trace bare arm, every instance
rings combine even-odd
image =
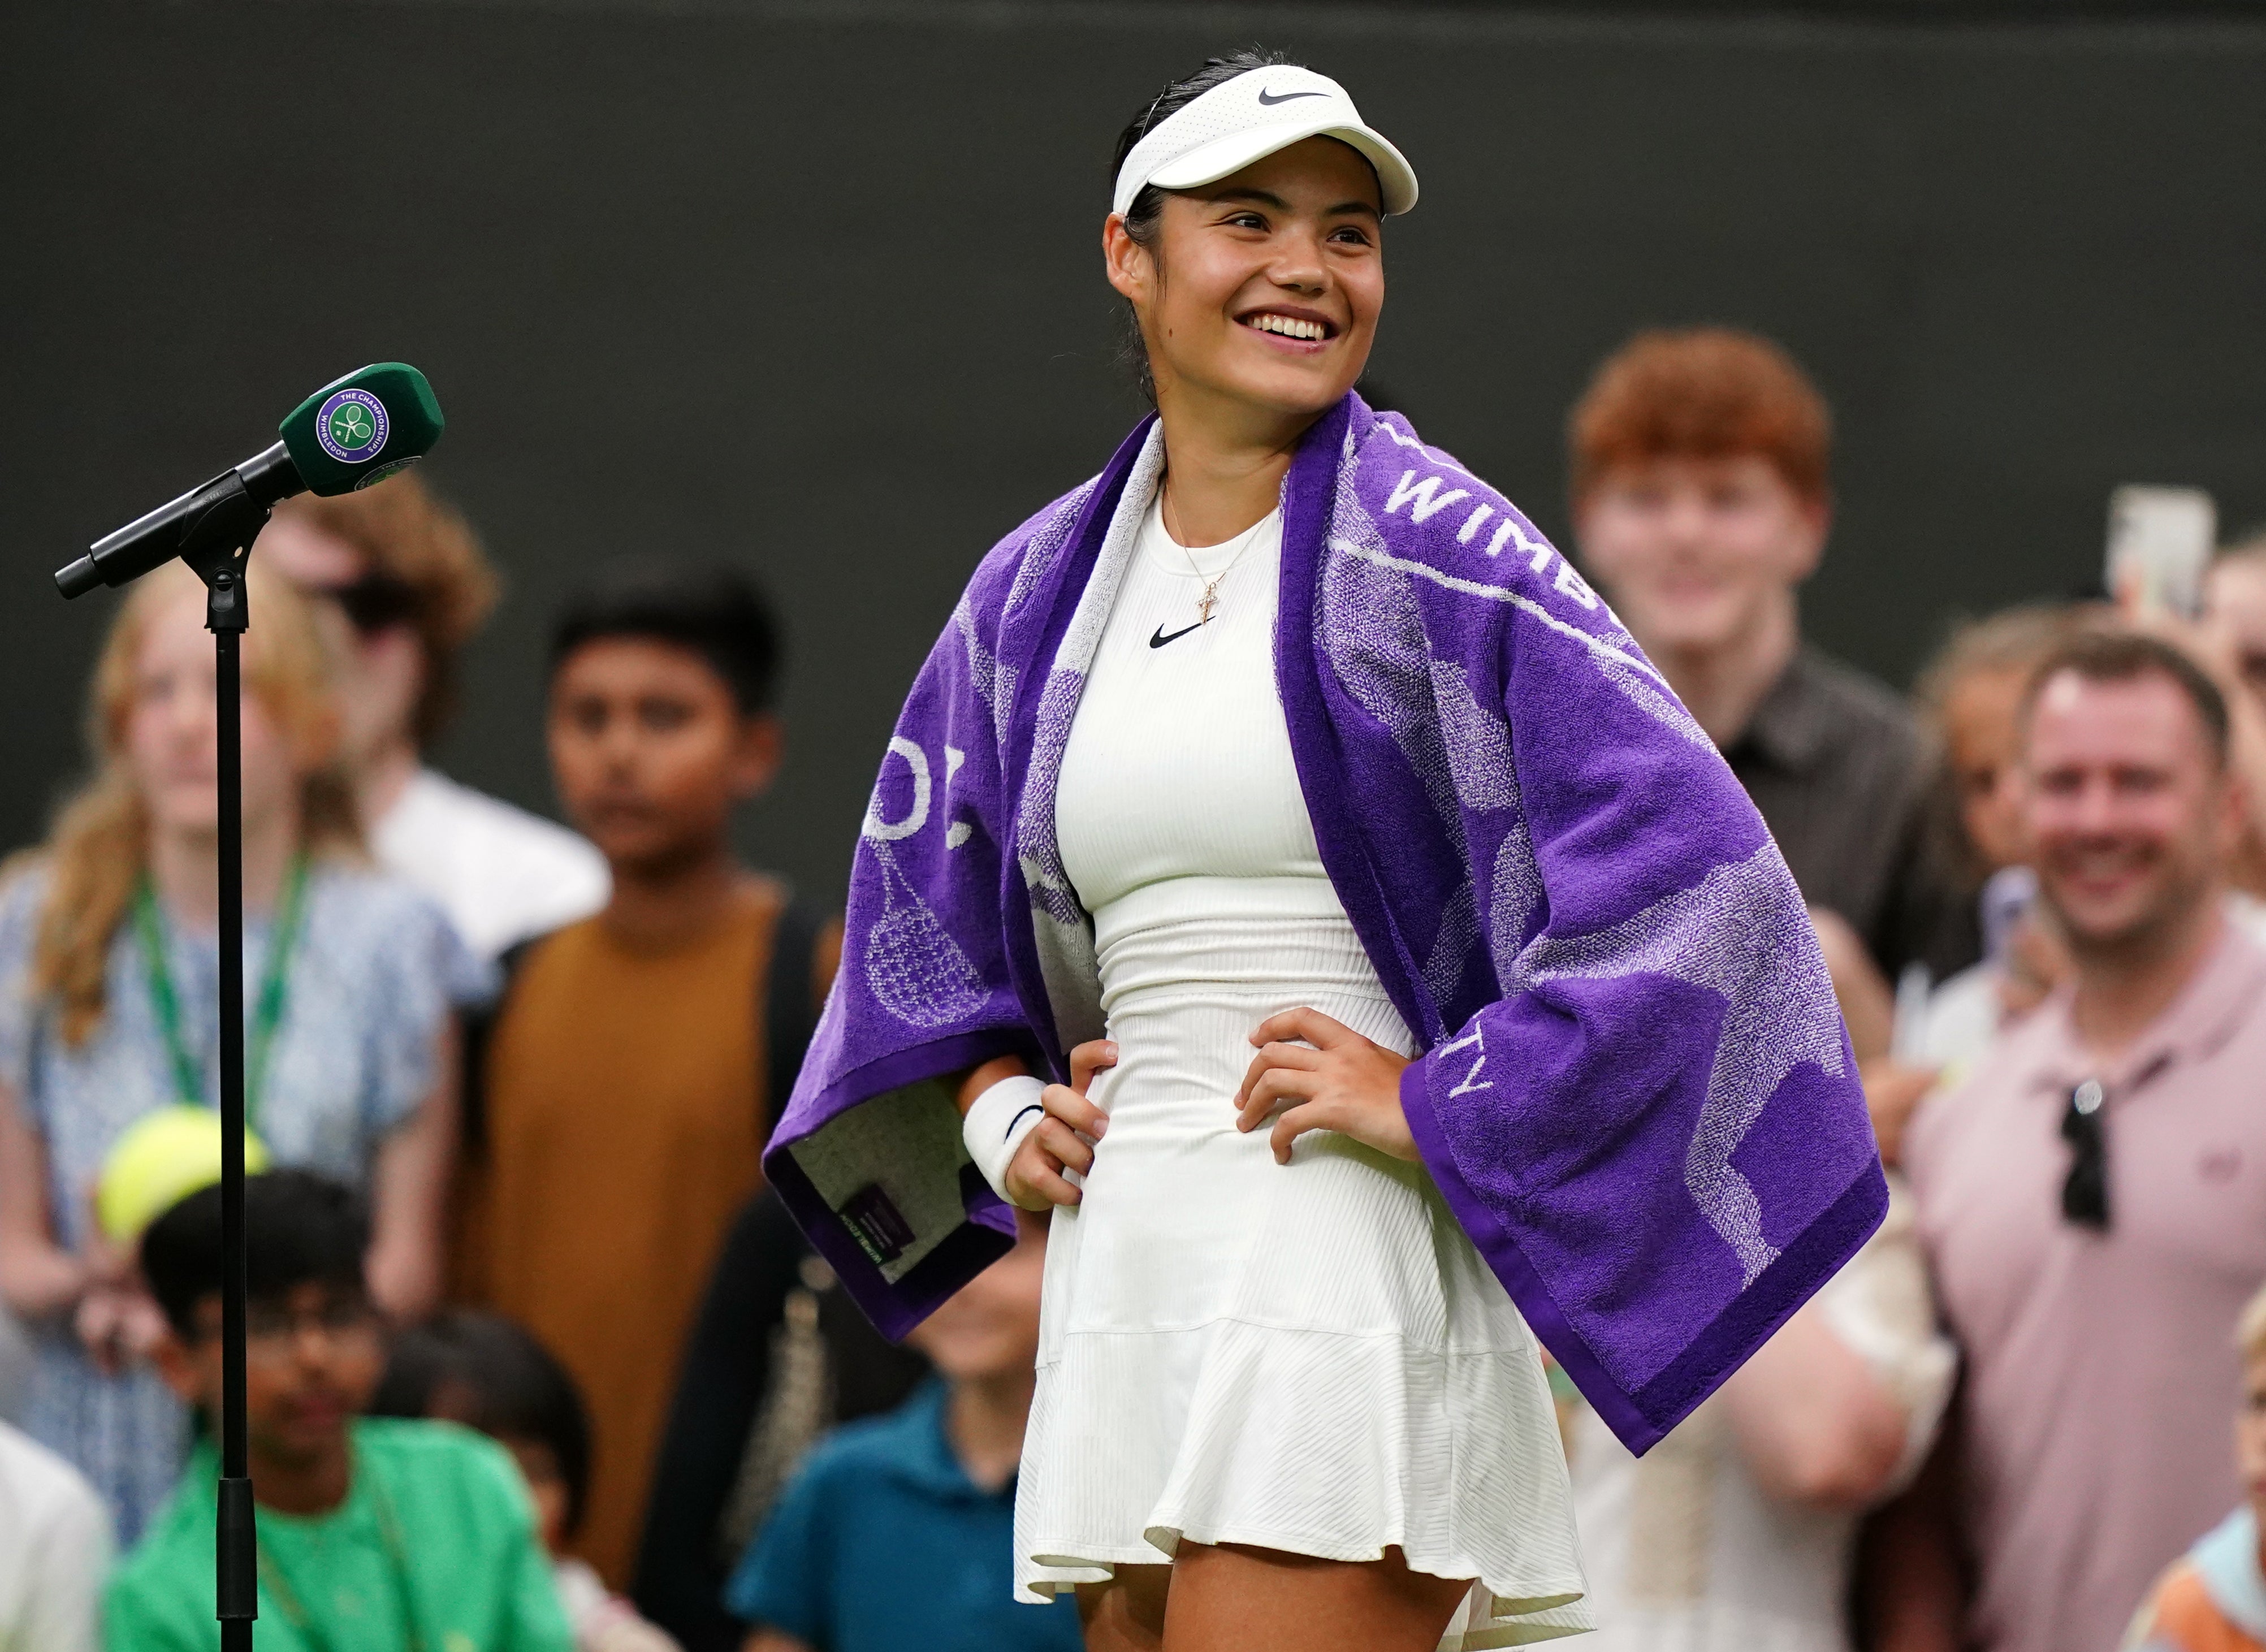
[[[44,1142],[23,1114],[12,1091],[0,1085],[0,1296],[15,1312],[28,1319],[44,1318],[70,1309],[91,1283],[88,1266],[55,1243],[48,1204],[48,1160]]]
[[[1882,1165],[1892,1169],[1900,1164],[1902,1138],[1911,1117],[1941,1076],[1940,1069],[1912,1066],[1885,1056],[1860,1064],[1859,1073]]]
[[[442,1239],[446,1202],[458,1145],[459,1031],[452,1016],[436,1038],[435,1084],[412,1116],[379,1146],[371,1179],[372,1239],[367,1259],[371,1297],[396,1321],[409,1322],[422,1318],[438,1304],[442,1283]]]
[[[969,1071],[961,1080],[956,1094],[955,1104],[963,1119],[979,1097],[994,1085],[1007,1078],[1027,1076],[1028,1068],[1022,1059],[1014,1056],[1002,1056],[987,1062]]]
[[[1809,911],[1837,1001],[1860,1063],[1887,1056],[1892,1038],[1895,1007],[1894,990],[1873,961],[1855,931],[1838,913],[1813,906]]]
[[[1909,1418],[1866,1364],[1829,1327],[1813,1301],[1796,1313],[1723,1387],[1726,1407],[1747,1466],[1765,1493],[1782,1501],[1827,1508],[1854,1509],[1868,1503],[1887,1488],[1904,1449]]]

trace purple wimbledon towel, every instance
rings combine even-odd
[[[1884,1213],[1887,1194],[1846,1038],[1801,898],[1762,822],[1712,745],[1600,598],[1513,506],[1407,426],[1349,396],[1307,435],[1287,476],[1276,673],[1323,864],[1385,987],[1425,1051],[1404,1075],[1401,1099],[1429,1173],[1541,1339],[1631,1449],[1644,1450],[1708,1394],[1858,1248]],[[1064,871],[1053,830],[1055,783],[1086,668],[1161,466],[1161,442],[1145,421],[1100,475],[1018,528],[987,555],[915,683],[884,760],[854,860],[841,972],[765,1165],[784,1198],[881,1328],[898,1336],[1006,1247],[1012,1222],[966,1158],[949,1085],[954,1075],[1003,1052],[1062,1077],[1065,1049],[1103,1030],[1089,923]]]

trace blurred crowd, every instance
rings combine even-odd
[[[1010,1603],[1012,1498],[1035,1361],[1042,1226],[897,1348],[871,1330],[764,1188],[759,1159],[835,970],[839,921],[735,854],[732,817],[780,768],[780,634],[761,591],[726,567],[638,561],[604,569],[552,618],[545,733],[565,829],[453,781],[426,764],[498,584],[471,526],[408,472],[359,493],[281,506],[252,563],[243,713],[249,1449],[259,1508],[261,1644],[287,1648],[816,1652],[1078,1647],[1076,1608]],[[2266,1643],[2266,541],[2221,549],[2192,588],[2072,566],[2067,589],[1955,625],[1905,698],[1806,642],[1798,597],[1831,539],[1832,435],[1827,403],[1783,349],[1751,333],[1704,329],[1641,333],[1602,364],[1567,425],[1577,558],[1755,800],[1811,906],[1893,1188],[1885,1226],[1720,1393],[1638,1460],[1554,1371],[1587,1571],[1614,1652],[2204,1652]],[[220,1289],[216,729],[203,588],[169,567],[121,602],[89,690],[90,778],[0,880],[0,1292],[11,1326],[0,1386],[0,1649],[210,1646]]]

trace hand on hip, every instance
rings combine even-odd
[[[1420,1157],[1400,1102],[1400,1079],[1408,1060],[1316,1010],[1303,1007],[1270,1017],[1254,1030],[1250,1041],[1260,1048],[1234,1100],[1239,1113],[1237,1129],[1248,1133],[1273,1117],[1271,1144],[1276,1162],[1288,1165],[1296,1137],[1312,1129],[1332,1129],[1396,1159],[1414,1162]]]

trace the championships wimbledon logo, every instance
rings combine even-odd
[[[354,483],[354,491],[362,491],[416,464],[421,456],[412,454],[373,467]]]
[[[390,425],[384,406],[376,397],[364,390],[350,388],[338,391],[322,403],[316,422],[316,434],[320,446],[333,458],[345,464],[357,464],[369,459],[384,448]]]

